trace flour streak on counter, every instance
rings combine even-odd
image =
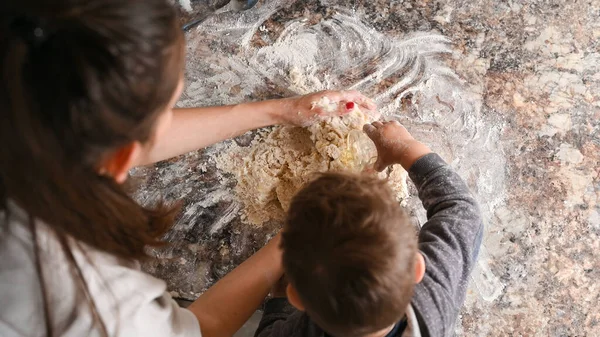
[[[418,138],[429,144],[452,164],[467,180],[484,207],[485,218],[491,219],[496,208],[505,201],[505,160],[498,141],[503,125],[481,114],[482,98],[477,89],[459,79],[448,65],[456,56],[449,38],[435,32],[407,32],[398,36],[385,35],[364,21],[365,13],[333,4],[319,7],[317,11],[304,10],[299,1],[267,1],[250,11],[238,14],[226,13],[213,16],[188,35],[188,65],[186,69],[186,89],[178,106],[196,106],[239,103],[245,101],[296,95],[324,89],[356,89],[376,99],[384,118],[400,120]],[[169,287],[185,298],[192,298],[259,247],[275,231],[279,224],[256,228],[242,224],[239,215],[242,206],[235,196],[236,178],[218,169],[215,158],[235,147],[246,147],[255,139],[269,132],[251,132],[238,138],[151,168],[145,168],[132,172],[143,184],[135,196],[142,201],[149,201],[161,192],[170,200],[183,200],[185,210],[167,239],[174,244],[165,252],[156,252],[162,259],[146,269],[168,280]],[[494,301],[502,292],[503,285],[487,266],[485,246],[483,258],[474,275],[475,292],[486,301]],[[416,221],[422,223],[426,217],[414,193],[407,201]],[[187,262],[177,268],[186,270],[172,276],[173,264],[169,258],[182,257]],[[184,283],[180,273],[190,277]]]

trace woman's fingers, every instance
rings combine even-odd
[[[298,125],[308,125],[318,120],[338,115],[344,115],[358,109],[369,115],[374,119],[378,118],[376,104],[370,99],[358,92],[353,90],[347,91],[337,91],[327,90],[303,96],[300,96],[293,99],[295,107],[291,110],[294,115],[287,118],[293,121],[287,123]]]
[[[359,92],[354,90],[349,90],[347,91],[328,91],[323,94],[333,101],[337,101],[347,103],[355,103],[361,110],[365,110],[367,112],[374,111],[378,108],[374,101],[365,96]]]
[[[347,102],[342,102],[344,101],[340,102],[338,106],[339,108],[339,113],[340,115],[344,115],[353,111],[357,107],[356,103],[352,102],[353,101]]]
[[[376,110],[377,106],[375,102],[369,98],[360,93],[360,92],[352,90],[353,91],[349,91],[345,92],[348,93],[349,97],[351,97],[353,101],[359,104],[363,109],[370,110]]]
[[[389,165],[387,165],[381,160],[381,156],[378,155],[378,158],[373,167],[377,172],[381,172]]]

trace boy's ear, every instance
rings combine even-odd
[[[417,284],[421,282],[424,276],[426,268],[425,263],[425,261],[423,255],[419,252],[416,253],[415,274],[415,284]]]
[[[288,284],[286,289],[286,293],[288,300],[292,306],[293,306],[300,311],[305,311],[304,305],[300,299],[298,294],[296,290],[292,285],[293,284]]]
[[[132,168],[140,155],[142,146],[139,142],[132,142],[120,148],[109,156],[102,164],[99,170],[99,174],[111,177],[118,183],[123,183],[127,178],[128,171]]]

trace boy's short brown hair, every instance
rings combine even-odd
[[[384,329],[401,320],[411,299],[415,278],[415,262],[417,243],[414,229],[386,182],[374,177],[350,174],[325,173],[307,185],[293,198],[282,235],[283,263],[287,277],[296,290],[308,314],[322,329],[336,336],[361,336]]]

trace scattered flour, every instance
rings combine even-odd
[[[315,173],[331,171],[348,171],[360,172],[370,167],[376,158],[376,151],[373,144],[362,131],[362,126],[370,120],[368,116],[356,109],[345,117],[331,117],[305,128],[288,126],[275,127],[270,131],[263,131],[252,143],[249,147],[240,147],[234,144],[216,160],[218,168],[235,176],[237,180],[236,193],[243,206],[242,220],[248,224],[261,225],[270,221],[282,221],[295,193],[314,177]],[[402,201],[407,197],[406,172],[398,166],[389,172],[387,179],[397,194],[398,200]],[[330,103],[320,100],[317,105]]]
[[[560,146],[556,154],[557,159],[558,159],[562,162],[560,163],[568,165],[571,164],[577,165],[583,163],[584,157],[580,151],[576,148],[569,144],[564,143],[560,145]]]
[[[193,12],[192,3],[191,5],[191,0],[179,0],[179,3],[182,9],[184,9],[186,12],[191,13]]]

